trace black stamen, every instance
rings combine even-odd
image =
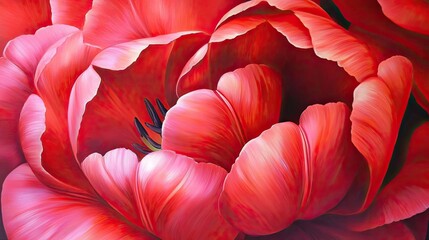
[[[134,118],[134,122],[136,126],[141,137],[142,137],[147,140],[150,145],[155,148],[160,149],[161,147],[161,145],[153,140],[154,139],[151,139],[147,132],[141,123],[137,118]]]
[[[167,112],[168,111],[159,99],[156,99],[156,102],[159,109],[162,115],[165,117],[165,116]]]
[[[162,130],[162,128],[160,128],[148,123],[145,123],[146,126],[151,130],[159,134],[161,134]]]
[[[152,119],[153,123],[156,127],[161,127],[162,125],[162,123],[154,107],[150,102],[149,100],[145,98],[145,100],[144,98],[145,104],[151,119]]]
[[[144,154],[148,154],[152,152],[152,151],[139,144],[135,143],[133,143],[132,146],[137,150]]]
[[[147,135],[148,137],[148,133],[147,132],[139,120],[135,117],[134,120],[135,126],[136,126],[139,133],[141,137],[145,137],[145,139]]]

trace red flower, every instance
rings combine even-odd
[[[80,14],[74,19],[71,8],[52,2],[52,9],[57,9],[56,22],[83,26],[83,31],[62,24],[41,29],[33,36],[20,36],[9,43],[0,64],[1,76],[17,81],[0,81],[2,119],[9,119],[1,129],[9,134],[0,139],[12,147],[3,152],[17,163],[25,156],[26,163],[13,170],[5,180],[2,195],[2,213],[8,238],[84,238],[203,239],[253,238],[248,235],[268,235],[272,239],[306,239],[316,236],[323,239],[377,239],[390,234],[404,239],[423,238],[428,220],[428,151],[417,142],[428,141],[429,129],[427,123],[416,130],[411,140],[406,162],[390,182],[385,178],[411,90],[413,69],[407,58],[396,56],[383,59],[369,50],[367,45],[333,22],[321,8],[307,0],[260,0],[246,2],[226,11],[238,3],[232,1],[205,3],[201,1],[139,1],[94,1],[84,23]]]

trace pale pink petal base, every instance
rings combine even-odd
[[[27,164],[23,164],[16,169],[9,175],[4,184],[4,189],[2,193],[2,208],[4,223],[8,238],[13,239],[102,239],[107,237],[110,239],[157,239],[152,236],[131,225],[119,215],[97,200],[77,197],[69,195],[65,192],[58,192],[51,189],[42,184],[34,175],[30,168]]]

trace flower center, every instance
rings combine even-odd
[[[161,144],[152,139],[143,125],[136,116],[134,119],[134,123],[139,133],[144,144],[143,145],[136,143],[131,144],[135,149],[144,154],[147,154],[151,152],[157,151],[161,149]],[[162,137],[162,122],[157,112],[152,104],[148,99],[144,99],[145,105],[149,115],[152,121],[152,124],[145,122],[145,126],[150,130],[158,134]],[[159,99],[156,99],[157,106],[164,119],[167,112],[167,108],[163,105]]]

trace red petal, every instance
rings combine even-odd
[[[276,73],[264,65],[249,65],[244,68],[235,70],[222,76],[219,82],[217,91],[205,90],[196,91],[180,98],[177,104],[167,114],[163,129],[162,148],[192,157],[197,161],[210,162],[220,165],[228,170],[244,144],[278,121],[281,101],[280,89],[281,89],[280,79]]]
[[[19,141],[18,126],[19,116],[22,108],[26,100],[30,94],[31,90],[28,84],[28,80],[24,73],[17,67],[5,58],[0,58],[0,133],[1,131],[0,140],[0,144],[2,148],[0,155],[1,168],[0,173],[0,185],[9,173],[22,162],[25,161],[23,155]]]
[[[372,37],[374,37],[374,33],[377,35],[386,37],[388,39],[405,46],[419,55],[424,55],[429,56],[427,47],[428,45],[428,40],[426,36],[409,31],[397,25],[386,17],[383,13],[381,7],[377,1],[369,0],[333,0],[347,20],[352,23],[350,30],[353,31],[359,28],[361,28],[373,33]],[[396,0],[391,3],[395,4]],[[407,13],[411,16],[410,12]]]
[[[232,239],[237,235],[237,231],[234,229],[223,219],[218,210],[218,198],[221,191],[226,172],[225,170],[215,165],[204,163],[197,163],[192,159],[175,153],[170,151],[159,151],[147,155],[140,163],[137,175],[136,197],[139,201],[139,208],[142,221],[148,229],[162,239]]]
[[[34,1],[30,0],[25,0],[23,1],[9,1],[0,3],[0,52],[3,52],[3,50],[8,41],[20,35],[25,34],[29,34],[33,33],[38,29],[45,26],[51,25],[49,0]]]
[[[56,25],[39,29],[34,35],[26,35],[20,36],[10,42],[4,51],[4,56],[7,58],[19,67],[32,79],[35,74],[37,66],[40,60],[45,53],[53,44],[67,36],[78,31],[76,28],[70,26],[62,25]]]
[[[3,182],[8,174],[21,163],[25,161],[19,141],[18,126],[19,116],[24,103],[31,92],[31,90],[28,84],[28,80],[24,73],[20,69],[2,56],[0,59],[0,136],[0,144],[1,148],[0,155],[0,193],[2,189]],[[1,217],[0,217],[0,238],[6,238]]]
[[[361,210],[365,209],[371,202],[378,191],[388,167],[396,140],[399,128],[409,95],[411,86],[412,74],[412,67],[410,62],[406,59],[402,57],[393,57],[379,64],[378,77],[366,80],[357,87],[354,94],[353,110],[351,115],[352,127],[352,141],[361,154],[365,157],[368,163],[369,178],[369,184],[366,196],[363,203],[358,203],[362,199],[357,199],[355,194],[351,191],[350,199],[354,204],[361,205]]]
[[[304,152],[299,128],[294,123],[281,123],[275,125],[270,129],[264,132],[258,137],[245,145],[225,181],[224,188],[219,200],[222,214],[228,222],[244,233],[253,235],[270,234],[282,230],[292,223],[299,215],[303,182],[303,171]]]
[[[176,152],[193,158],[199,162],[210,162],[228,169],[234,161],[245,142],[239,124],[226,104],[218,94],[211,90],[199,90],[190,93],[179,98],[177,104],[167,112],[166,118],[163,124],[162,135],[162,149],[171,150]]]
[[[79,31],[78,33],[73,34],[54,45],[47,51],[40,61],[37,69],[35,82],[38,92],[46,107],[46,128],[41,139],[43,144],[43,150],[41,158],[43,167],[55,177],[71,184],[78,185],[82,182],[87,182],[81,174],[76,174],[80,169],[73,154],[68,136],[67,115],[67,109],[71,90],[75,80],[88,66],[92,60],[93,56],[98,52],[98,50],[83,43],[82,35]],[[78,175],[82,176],[79,179]]]
[[[76,192],[80,194],[85,194],[88,190],[91,194],[91,188],[86,181],[79,167],[74,160],[72,161],[65,161],[70,165],[55,174],[58,175],[63,174],[63,177],[57,178],[45,169],[42,165],[42,153],[44,149],[41,139],[46,129],[45,120],[45,115],[46,109],[41,98],[33,94],[26,101],[22,109],[19,122],[19,132],[22,149],[26,160],[36,176],[38,177],[41,182],[50,187],[70,192]],[[83,188],[81,189],[72,185],[74,184]],[[72,184],[71,186],[68,182],[68,179]]]
[[[394,222],[409,218],[428,209],[429,207],[429,150],[425,143],[429,142],[429,123],[425,123],[414,132],[409,145],[409,150],[406,162],[396,177],[392,181],[387,184],[375,199],[372,205],[363,213],[359,215],[347,218],[345,220],[348,226],[359,231],[369,229]]]
[[[232,110],[238,119],[243,131],[245,139],[249,140],[255,138],[262,132],[278,121],[281,102],[281,80],[278,74],[265,65],[249,65],[244,68],[240,69],[224,74],[219,81],[217,91],[231,104]]]
[[[403,1],[405,0],[394,1],[378,0],[378,1],[382,8],[383,13],[392,21],[402,27],[412,31],[427,35],[429,34],[429,27],[427,23],[429,20],[429,3],[425,1],[419,0]]]
[[[339,66],[344,68],[347,73],[355,77],[359,82],[374,74],[376,67],[375,62],[366,46],[353,37],[329,18],[317,16],[306,12],[295,12],[295,14],[309,30],[314,48],[315,53],[320,57],[337,62]]]
[[[245,9],[251,3],[246,3],[237,7],[240,11],[231,13],[231,17],[223,22],[213,34],[209,44],[200,49],[187,64],[182,73],[177,86],[179,96],[196,89],[207,88],[214,89],[220,76],[226,72],[257,62],[261,64],[265,64],[278,71],[283,77],[283,93],[285,97],[282,111],[286,114],[280,118],[295,121],[306,107],[313,104],[341,101],[351,105],[352,99],[352,92],[357,84],[356,79],[340,68],[336,62],[328,61],[320,58],[311,50],[298,49],[294,46],[305,48],[310,47],[310,41],[317,43],[316,53],[324,57],[338,61],[345,66],[346,70],[360,78],[373,74],[373,60],[366,47],[328,19],[322,17],[327,15],[313,3],[302,1],[288,1],[281,3],[275,8],[269,6],[266,2],[262,2],[253,7]],[[330,49],[323,40],[324,34],[330,34],[329,29],[333,31],[337,39],[332,39],[329,45],[334,45],[332,41],[340,43],[345,48],[335,49]],[[292,4],[291,9],[296,12],[278,10],[282,4]],[[313,15],[304,16],[303,8]],[[305,21],[299,21],[298,12]],[[327,31],[317,31],[318,27]],[[311,27],[310,31],[304,25]],[[293,28],[288,26],[293,24]],[[360,64],[355,64],[356,60]]]
[[[69,0],[51,0],[50,3],[52,11],[52,20],[53,24],[65,24],[74,26],[82,29],[84,22],[86,13],[91,9],[92,4],[92,0],[75,1]]]
[[[174,91],[179,72],[188,58],[202,43],[206,39],[206,35],[195,33],[176,33],[178,34],[164,35],[149,39],[144,39],[114,46],[106,49],[96,56],[93,63],[97,67],[88,69],[78,80],[71,96],[69,118],[72,142],[77,142],[77,157],[82,160],[91,153],[96,152],[103,154],[109,150],[120,147],[131,148],[133,143],[140,143],[141,139],[133,122],[135,116],[142,122],[152,123],[144,103],[145,98],[154,103],[157,98],[167,107],[175,102],[176,98]],[[160,136],[151,132],[150,136],[160,143]]]
[[[110,205],[124,216],[130,221],[137,225],[141,225],[137,211],[136,213],[137,207],[134,197],[135,178],[138,163],[137,156],[131,151],[124,149],[116,149],[106,153],[104,157],[97,153],[89,155],[82,163],[82,169],[93,187],[103,199],[107,201]]]
[[[122,217],[101,203],[90,199],[75,197],[57,192],[41,184],[31,171],[28,165],[24,164],[13,171],[8,177],[5,182],[2,197],[3,217],[7,234],[10,239],[32,239],[36,238],[45,239],[101,239],[107,236],[114,239],[129,238],[133,239],[137,238],[142,239],[155,239],[147,233],[140,230],[123,220]]]
[[[318,105],[314,105],[307,108],[300,117],[300,125],[306,146],[304,151],[308,154],[305,160],[305,169],[308,179],[304,191],[302,203],[303,209],[301,209],[300,218],[305,219],[312,219],[324,213],[338,204],[346,194],[356,175],[356,171],[363,163],[360,156],[352,144],[350,131],[351,127],[351,123],[349,119],[350,111],[346,105],[341,103],[336,104]]]
[[[309,107],[303,114],[300,127],[292,123],[283,123],[277,124],[257,138],[246,144],[232,168],[224,184],[224,191],[220,198],[220,206],[224,217],[238,229],[248,234],[257,235],[274,233],[288,227],[294,220],[314,218],[324,213],[336,205],[344,196],[355,175],[350,173],[358,165],[357,156],[350,141],[350,122],[348,121],[349,111],[343,103],[323,105]]]
[[[182,31],[193,30],[209,32],[213,31],[217,22],[226,11],[241,1],[239,0],[227,0],[204,2],[192,0],[182,1],[176,1],[164,0],[155,2],[147,0],[143,1],[121,1],[95,1],[92,8],[86,17],[84,28],[85,37],[87,42],[103,47],[111,46],[115,44],[132,40]]]

